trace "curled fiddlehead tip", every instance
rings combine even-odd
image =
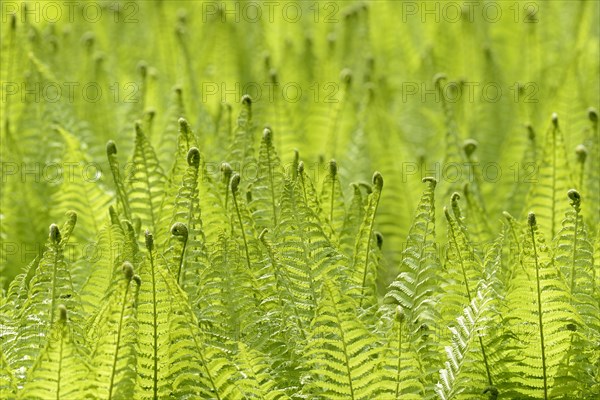
[[[304,167],[304,163],[303,161],[299,161],[298,164],[298,174],[301,175],[303,174],[305,166]]]
[[[220,169],[223,175],[223,182],[225,183],[229,183],[230,181],[233,170],[230,164],[226,162],[222,162],[221,165]]]
[[[435,85],[440,85],[442,81],[447,79],[447,77],[445,73],[438,73],[434,75],[433,80]]]
[[[266,144],[270,145],[272,141],[272,135],[273,135],[272,131],[269,127],[265,127],[263,131],[263,140],[264,140]]]
[[[463,149],[468,158],[469,157],[474,153],[478,146],[478,142],[476,140],[472,139],[468,139],[464,141],[463,145]]]
[[[552,117],[551,117],[554,128],[558,128],[558,115],[555,111],[553,114],[552,112]]]
[[[191,147],[188,152],[187,157],[187,159],[188,165],[193,167],[198,168],[200,163],[200,153],[199,149],[195,147]]]
[[[377,246],[379,250],[381,250],[383,245],[383,242],[384,238],[382,233],[377,231],[375,232],[376,242]]]
[[[145,112],[147,116],[149,121],[153,121],[153,120],[156,115],[156,110],[152,108],[150,108]]]
[[[278,74],[277,69],[273,68],[270,68],[269,71],[269,77],[271,82],[273,83],[277,83],[278,81]]]
[[[89,31],[88,31],[84,33],[81,38],[81,41],[84,45],[85,46],[89,48],[93,46],[95,41],[95,35],[93,32]]]
[[[181,237],[187,240],[188,236],[188,229],[186,225],[180,222],[175,222],[172,226],[170,231],[173,236]]]
[[[451,199],[452,203],[457,203],[459,199],[460,201],[461,196],[459,192],[455,192],[451,195]]]
[[[429,182],[430,183],[435,187],[437,184],[437,179],[433,177],[424,177],[423,179],[422,177],[422,182],[425,183]]]
[[[403,307],[400,305],[399,304],[396,308],[396,317],[398,321],[402,323],[404,321],[405,317],[405,315]]]
[[[178,121],[180,132],[188,133],[190,131],[190,127],[188,122],[185,118],[181,117],[178,120]]]
[[[596,123],[598,122],[598,113],[596,109],[592,107],[588,108],[588,118],[589,118],[591,122]]]
[[[148,67],[147,63],[143,60],[142,60],[138,62],[137,67],[138,70],[141,76],[144,78],[147,76],[148,68]]]
[[[177,18],[179,23],[184,24],[186,23],[187,19],[187,11],[184,9],[180,9],[178,10],[177,11]]]
[[[377,172],[374,172],[372,180],[374,186],[378,188],[380,190],[382,189],[384,181],[383,182],[383,178],[380,172],[376,171]]]
[[[570,189],[567,194],[570,200],[571,200],[571,204],[574,206],[579,206],[581,202],[581,198],[580,194],[577,190],[573,189]]]
[[[267,69],[271,67],[271,56],[269,52],[268,51],[264,51],[262,55],[264,64]]]
[[[61,237],[59,227],[55,224],[54,223],[50,225],[49,230],[49,236],[52,241],[56,244],[60,243]]]
[[[67,309],[64,304],[59,304],[57,308],[58,308],[59,315],[58,316],[60,322],[66,322],[67,320]]]
[[[136,120],[134,123],[134,127],[136,135],[137,136],[143,136],[142,126],[142,122],[140,120]]]
[[[490,400],[496,400],[498,396],[499,392],[499,390],[494,386],[487,386],[483,391],[482,393],[485,394],[489,394],[490,396]]]
[[[182,96],[183,90],[184,89],[180,86],[178,85],[173,88],[173,89],[177,97],[178,97]]]
[[[248,190],[246,192],[246,202],[249,204],[253,201],[252,192],[249,187]]]
[[[507,211],[503,211],[502,214],[508,221],[514,221],[514,217],[508,212]]]
[[[238,173],[234,173],[231,178],[230,183],[231,190],[233,194],[237,193],[241,178],[239,174]]]
[[[228,174],[230,175],[233,170],[232,169],[231,165],[227,162],[222,162],[220,168],[221,172],[225,173],[223,174]]]
[[[347,85],[351,84],[352,80],[352,74],[353,76],[352,70],[351,70],[348,68],[344,68],[340,73],[340,81]]]
[[[133,266],[130,262],[126,261],[122,264],[122,270],[127,281],[131,281],[134,275],[134,271]]]
[[[115,143],[113,140],[109,140],[106,145],[106,150],[107,154],[109,157],[113,155],[117,154],[117,148]]]
[[[534,212],[529,212],[528,217],[528,223],[530,227],[532,227],[536,226],[537,222],[536,220],[536,216]]]
[[[132,279],[136,284],[138,286],[142,285],[141,284],[141,279],[139,275],[135,274],[136,275],[133,275]]]
[[[585,145],[581,144],[577,146],[575,150],[577,157],[578,162],[580,163],[584,163],[587,157],[588,153],[588,151]]]
[[[242,104],[247,106],[251,106],[252,102],[252,101],[251,97],[247,94],[244,94],[241,99]]]
[[[149,230],[145,230],[145,245],[148,250],[148,251],[152,251],[153,249],[154,244],[153,235]]]
[[[528,138],[530,141],[534,141],[535,139],[535,132],[532,125],[530,124],[526,124],[526,128],[528,133]]]
[[[329,170],[330,174],[332,177],[336,177],[338,170],[338,168],[337,163],[335,159],[331,159],[329,163]]]

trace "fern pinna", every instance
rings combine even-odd
[[[600,397],[600,134],[598,122],[598,63],[597,50],[599,2],[545,2],[513,5],[498,23],[490,24],[464,6],[457,21],[423,25],[418,18],[398,24],[399,9],[410,12],[422,5],[383,0],[286,4],[287,14],[259,23],[231,20],[234,5],[245,13],[262,2],[244,2],[119,2],[98,5],[111,24],[91,24],[79,15],[87,6],[74,3],[74,20],[46,24],[34,19],[30,1],[14,14],[4,4],[0,71],[2,81],[0,171],[0,399],[355,399],[596,399]],[[90,82],[104,94],[95,102],[77,89],[69,101],[48,101],[55,82]],[[497,102],[463,97],[483,78],[503,89]],[[140,11],[135,29],[127,21],[131,9]],[[301,23],[286,22],[296,5]],[[42,100],[30,90],[38,84],[44,88]]]

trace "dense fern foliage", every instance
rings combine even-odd
[[[95,2],[100,18],[82,2],[63,8],[58,18],[46,7],[64,7],[56,2],[6,2],[2,4],[1,102],[2,180],[0,219],[0,399],[596,399],[600,397],[600,259],[599,6],[597,2],[472,2],[451,10],[444,3],[381,1],[365,2]],[[500,8],[500,17],[493,19],[489,7]]]

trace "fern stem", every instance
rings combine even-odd
[[[397,316],[399,320],[398,333],[397,337],[398,341],[398,360],[397,364],[396,385],[395,394],[394,398],[397,399],[400,397],[400,380],[401,368],[402,346],[402,326],[404,318],[403,313],[399,305]]]
[[[332,228],[334,231],[335,233],[335,230],[333,226],[333,216],[334,202],[335,184],[335,180],[332,180],[331,194],[330,209],[329,217],[329,221],[332,226]]]
[[[238,174],[234,174],[231,180],[232,182],[231,186],[232,192],[232,197],[239,223],[244,244],[246,258],[247,264],[249,271],[251,270],[251,265],[248,246],[245,231],[240,212],[237,200],[236,191],[237,193],[237,186],[239,183],[240,178]]]
[[[537,246],[535,238],[535,228],[536,230],[535,214],[529,213],[529,219],[530,231],[536,271],[537,297],[538,312],[539,328],[541,344],[542,367],[543,371],[544,393],[544,399],[548,400],[547,377],[547,372],[545,352],[545,348],[542,313],[541,292],[539,272],[539,266],[537,254]]]
[[[58,371],[57,381],[56,400],[60,400],[61,398],[60,390],[61,386],[61,375],[62,369],[63,355],[64,335],[63,326],[61,326],[60,329],[60,348],[59,352]]]
[[[558,128],[558,120],[556,114],[552,115],[554,125],[552,133],[552,137],[553,141],[552,146],[552,166],[553,164],[552,173],[552,194],[551,219],[551,234],[550,239],[553,239],[555,235],[555,229],[556,207],[556,170],[556,135]]]
[[[153,318],[153,389],[154,399],[158,399],[158,333],[157,329],[158,325],[157,316],[156,289],[156,280],[153,253],[153,241],[152,234],[148,231],[146,231],[146,246],[149,252],[149,256],[151,268],[152,294]]]
[[[54,256],[53,268],[52,283],[52,294],[50,308],[51,306],[50,324],[54,323],[55,308],[56,298],[56,290],[57,282],[56,284],[58,269],[58,258],[60,235],[58,227],[54,224],[51,224],[50,229],[50,235],[52,239],[52,244]]]
[[[571,276],[570,285],[571,301],[573,300],[573,296],[574,292],[576,271],[575,264],[577,252],[578,240],[579,219],[580,207],[581,198],[579,194],[576,190],[571,189],[568,193],[569,198],[573,201],[571,204],[574,210],[575,215],[572,250],[571,259]]]
[[[116,369],[120,347],[120,343],[122,330],[122,326],[126,303],[130,285],[130,281],[127,281],[126,287],[122,302],[117,334],[117,338],[114,356],[113,355],[113,359],[109,389],[109,395],[108,400],[111,400],[113,397],[113,392],[114,380],[116,373]]]
[[[277,214],[275,198],[275,192],[273,174],[272,165],[271,161],[270,146],[268,145],[266,146],[268,165],[269,181],[270,185],[271,197],[273,213],[273,227],[277,226]]]

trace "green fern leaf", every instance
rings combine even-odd
[[[445,346],[447,360],[444,364],[445,368],[440,370],[440,380],[436,385],[435,389],[440,399],[447,400],[458,398],[472,398],[484,392],[489,384],[491,388],[491,382],[485,378],[489,375],[489,365],[484,353],[479,353],[483,348],[483,342],[481,337],[484,333],[486,315],[489,308],[492,291],[488,287],[482,286],[473,296],[468,307],[465,308],[463,314],[456,319],[456,326],[449,327],[453,337],[451,346]],[[479,357],[483,356],[483,360]]]
[[[283,180],[283,175],[279,170],[281,167],[279,157],[273,145],[273,133],[269,128],[265,128],[259,152],[258,169],[257,178],[252,185],[252,202],[248,205],[254,210],[253,215],[258,228],[273,227],[277,225],[279,211],[278,196],[281,191]]]
[[[355,312],[357,306],[349,297],[344,295],[331,282],[325,282],[323,286],[323,295],[315,318],[311,324],[311,333],[304,353],[309,373],[303,380],[306,382],[302,390],[307,395],[318,398],[337,399],[368,399],[377,398],[380,390],[381,372],[378,368],[378,360],[383,350],[381,345],[372,334],[358,319]]]
[[[70,306],[72,310],[70,318],[73,322],[73,336],[80,344],[84,342],[81,328],[83,324],[83,316],[78,297],[73,288],[69,268],[66,263],[64,252],[70,232],[67,230],[74,228],[74,223],[68,222],[65,226],[65,236],[61,238],[61,232],[55,224],[50,225],[50,232],[45,251],[28,286],[27,298],[18,316],[18,334],[13,343],[8,344],[6,353],[7,358],[14,370],[22,371],[16,377],[20,380],[24,378],[24,373],[31,365],[38,354],[47,344],[51,321],[56,320],[56,312],[59,302]]]
[[[417,209],[416,215],[407,240],[399,275],[389,286],[385,299],[386,303],[399,304],[405,310],[408,322],[409,339],[419,351],[418,355],[423,372],[422,379],[423,383],[427,388],[433,385],[434,374],[433,365],[437,358],[436,345],[429,340],[438,319],[437,300],[440,292],[438,278],[441,269],[435,241],[435,224],[434,191],[436,184],[436,180],[432,178],[423,178],[427,185]],[[394,307],[388,312],[396,312]]]
[[[345,218],[345,207],[343,194],[338,175],[338,167],[335,160],[331,160],[329,164],[329,171],[323,182],[321,192],[320,201],[323,206],[323,218],[328,224],[331,231],[330,240],[337,242],[342,231]]]
[[[71,331],[71,322],[67,320],[67,309],[62,305],[57,305],[56,319],[49,336],[47,344],[40,354],[32,368],[23,388],[19,393],[19,398],[26,399],[32,399],[47,400],[51,398],[64,399],[87,398],[86,389],[81,385],[89,371],[87,364],[78,344]]]
[[[166,396],[170,393],[170,383],[168,379],[168,339],[169,325],[162,322],[169,320],[169,309],[170,305],[169,294],[164,276],[169,273],[154,245],[153,235],[146,230],[146,247],[149,254],[140,267],[139,272],[142,283],[139,290],[138,321],[138,346],[137,350],[138,372],[135,397],[139,399],[151,399]]]
[[[104,301],[110,305],[99,314],[92,326],[94,341],[96,345],[92,355],[94,393],[99,397],[109,399],[132,398],[134,393],[136,378],[136,348],[137,324],[136,319],[137,297],[138,290],[141,283],[139,276],[134,275],[133,267],[129,262],[123,263],[121,276],[115,278]]]
[[[136,123],[135,128],[135,148],[132,163],[133,170],[127,182],[128,198],[133,216],[140,218],[142,227],[146,228],[152,231],[161,231],[158,225],[159,219],[159,208],[161,204],[164,193],[164,189],[165,177],[152,146],[143,132],[140,123]]]
[[[373,176],[373,185],[371,194],[369,195],[368,202],[363,220],[356,238],[354,254],[352,264],[352,269],[353,276],[352,287],[357,286],[360,291],[359,297],[361,307],[365,298],[376,299],[376,287],[378,268],[378,260],[376,255],[377,247],[375,242],[377,241],[374,232],[375,217],[379,203],[380,198],[383,185],[383,178],[379,172],[375,172]]]
[[[572,187],[571,171],[568,165],[563,136],[559,125],[557,116],[553,115],[552,127],[547,132],[544,148],[544,153],[540,164],[538,182],[532,187],[527,200],[527,209],[536,210],[538,216],[541,232],[551,240],[558,233],[562,216],[568,211],[568,205],[562,200],[562,196]]]

